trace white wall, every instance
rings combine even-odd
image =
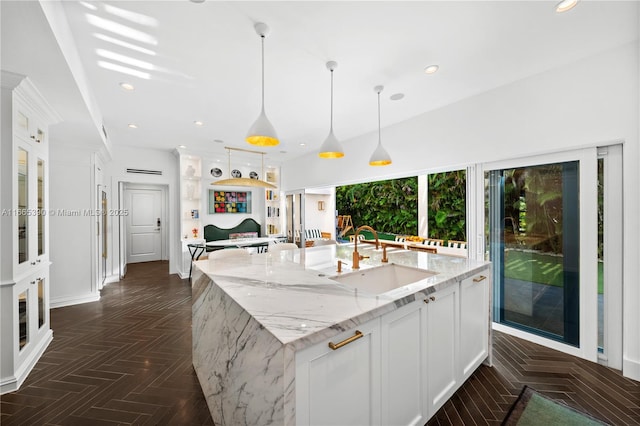
[[[49,216],[50,236],[50,258],[52,263],[50,271],[50,302],[52,308],[99,300],[99,294],[96,283],[94,266],[95,262],[95,224],[97,217],[91,213],[96,209],[93,173],[93,163],[94,155],[91,151],[72,148],[52,141],[49,153],[50,204],[49,209],[58,213]],[[58,210],[76,213],[79,215],[66,215]]]
[[[333,196],[325,194],[321,194],[305,193],[305,227],[307,230],[312,229],[318,229],[322,232],[330,232],[335,239],[335,211],[333,202],[334,198]],[[318,210],[318,201],[322,201],[324,205],[324,210]]]
[[[169,258],[169,273],[176,273],[180,254],[180,220],[178,196],[179,174],[179,164],[178,157],[171,152],[114,145],[112,150],[113,160],[105,165],[104,170],[105,179],[111,204],[115,208],[118,204],[118,183],[123,182],[143,184],[164,185],[168,186],[168,202],[169,208],[167,222],[169,226],[168,234]],[[109,256],[107,264],[107,275],[119,275],[118,261],[119,257],[119,227],[116,221],[112,219],[109,237]],[[127,168],[162,171],[162,175],[131,174],[126,172]]]
[[[376,168],[368,166],[367,161],[376,144],[376,134],[372,133],[344,142],[345,158],[337,160],[322,160],[314,153],[283,165],[282,172],[284,190],[368,181],[420,174],[445,168],[459,168],[473,164],[620,142],[624,144],[624,260],[624,342],[623,373],[640,381],[640,310],[639,257],[640,225],[637,218],[640,207],[640,173],[639,124],[640,74],[638,69],[640,50],[637,41],[481,94],[383,129],[382,141],[394,161],[390,167]]]

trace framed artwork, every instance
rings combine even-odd
[[[233,191],[210,189],[209,192],[209,214],[230,213],[251,213],[251,192]]]

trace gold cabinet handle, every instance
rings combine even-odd
[[[426,304],[430,303],[429,302],[429,299],[425,299],[422,301]]]
[[[427,304],[431,301],[435,301],[436,300],[435,296],[430,296],[429,298],[425,299],[424,298],[424,303],[428,303]]]
[[[480,275],[480,276],[474,278],[473,281],[473,282],[478,283],[476,282],[480,282],[486,279],[488,277],[484,276]]]
[[[363,333],[361,331],[357,330],[356,330],[354,335],[336,344],[332,343],[334,342],[329,342],[328,345],[332,350],[336,350],[362,337],[363,337]]]

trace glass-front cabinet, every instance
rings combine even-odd
[[[42,147],[20,141],[17,145],[15,161],[15,191],[17,195],[17,205],[11,210],[16,220],[17,238],[17,272],[28,273],[33,267],[45,262],[48,257],[46,240],[49,210],[47,208],[47,190],[48,186],[46,170],[46,152],[42,152]]]
[[[2,114],[2,143],[0,149],[0,174],[1,228],[3,233],[0,242],[0,325],[0,394],[18,389],[52,339],[49,317],[49,249],[48,239],[50,211],[48,201],[49,186],[48,179],[48,126],[61,120],[27,77],[2,71],[2,104],[11,110],[11,114]]]

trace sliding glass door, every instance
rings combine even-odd
[[[490,257],[493,263],[497,294],[494,305],[494,319],[498,322],[578,347],[580,340],[579,326],[580,244],[579,231],[580,227],[578,195],[579,162],[572,161],[559,163],[493,170],[486,173],[489,224],[488,235]]]

